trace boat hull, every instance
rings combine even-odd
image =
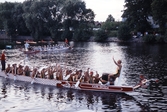
[[[58,84],[59,87],[63,87],[70,88],[85,90],[96,91],[111,92],[117,92],[121,93],[132,92],[134,91],[134,88],[131,86],[121,86],[109,85],[105,85],[98,83],[99,84],[84,83],[80,83],[78,87],[78,88],[75,87],[75,84],[77,83],[73,82],[62,81],[60,84]]]
[[[11,79],[17,81],[18,80],[19,81],[30,82],[31,84],[32,80],[33,82],[34,83],[45,85],[53,86],[57,86],[57,83],[61,83],[61,81],[55,80],[45,79],[39,78],[35,78],[34,81],[33,80],[34,79],[28,76],[18,75],[14,76],[13,74],[7,74],[7,76],[4,72],[0,72],[0,76],[7,78],[7,79]]]
[[[39,51],[24,51],[24,54],[35,54],[41,52]]]

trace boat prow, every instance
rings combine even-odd
[[[79,88],[75,88],[75,84],[77,84],[73,82],[63,81],[62,82],[58,84],[58,87],[72,88],[76,89],[85,90],[95,91],[110,92],[116,92],[120,93],[133,92],[134,90],[135,89],[131,86],[121,86],[109,85],[105,85],[98,83],[99,84],[84,83],[80,83],[78,87]]]

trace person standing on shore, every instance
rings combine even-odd
[[[5,50],[2,50],[1,58],[0,61],[1,59],[2,71],[5,71],[5,59],[6,61],[5,56]]]

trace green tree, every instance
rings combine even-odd
[[[73,40],[79,41],[83,41],[87,40],[89,36],[88,35],[91,31],[89,30],[92,30],[90,23],[94,21],[94,16],[95,16],[93,11],[90,9],[86,9],[85,2],[81,2],[80,0],[74,0],[76,1],[70,0],[66,3],[66,4],[64,8],[63,7],[64,24],[65,32],[63,33],[67,33],[65,34],[63,38],[67,38],[68,37],[64,37],[69,35],[71,34],[67,34],[69,32],[70,28],[72,28],[74,31],[74,35],[72,36],[74,36]],[[81,35],[81,32],[85,34],[86,35]],[[66,22],[67,21],[69,22]]]
[[[108,36],[105,30],[98,30],[100,31],[96,31],[95,34],[95,41],[100,42],[107,41],[105,40],[109,37]]]
[[[25,1],[23,4],[24,13],[23,15],[27,28],[30,30],[32,37],[36,40],[42,39],[41,38],[43,35],[44,30],[45,32],[43,25],[44,27],[44,22],[42,17],[41,16],[45,7],[45,5],[43,4],[44,3],[39,1],[35,0],[37,1],[33,1],[29,0],[31,1]]]
[[[130,29],[127,24],[122,24],[119,29],[118,32],[118,38],[121,40],[127,41],[127,40],[131,39]]]
[[[167,18],[167,0],[153,0],[152,7],[153,18],[155,21],[160,27],[160,32],[164,34],[165,34],[165,28],[166,30],[165,26],[166,28]]]
[[[109,16],[108,14],[108,19],[107,17],[106,22],[114,22],[115,21],[114,17],[110,14]]]
[[[148,21],[148,17],[151,16],[151,4],[153,0],[125,0],[125,9],[123,14],[122,17],[126,19],[126,23],[127,23],[131,30],[132,30],[136,29],[134,30],[139,31],[143,33],[148,30],[151,29],[151,26],[149,22]]]
[[[16,4],[14,10],[13,9],[13,14],[12,18],[14,19],[14,25],[16,29],[16,35],[29,35],[29,31],[26,26],[25,22],[22,15],[23,15],[24,11],[23,12],[22,4],[20,3],[18,4]]]
[[[16,27],[14,23],[15,23],[15,20],[13,18],[15,7],[15,5],[18,3],[14,3],[7,2],[0,4],[0,17],[1,19],[0,20],[3,21],[3,28],[6,32],[8,36],[13,36],[16,32]]]

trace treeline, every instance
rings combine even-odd
[[[0,3],[0,27],[1,31],[2,29],[6,31],[7,35],[12,37],[13,38],[14,38],[18,35],[28,35],[32,36],[35,40],[40,40],[45,38],[49,36],[55,41],[59,40],[63,40],[66,38],[70,39],[68,40],[81,41],[85,41],[89,39],[92,34],[92,31],[94,23],[94,19],[95,15],[93,11],[91,9],[87,9],[85,4],[86,3],[80,0],[27,0],[22,3],[16,3],[18,2],[12,3],[10,2]]]
[[[9,3],[11,2],[0,3],[0,30],[5,30],[8,36],[14,38],[20,35],[25,36],[23,35],[28,35],[32,36],[35,40],[39,40],[44,39],[49,35],[54,41],[63,40],[66,38],[69,40],[78,41],[85,41],[89,40],[91,36],[95,36],[95,41],[104,41],[110,37],[117,37],[122,40],[126,41],[130,39],[139,32],[141,33],[144,41],[147,42],[167,42],[167,29],[166,31],[167,25],[167,0],[125,0],[125,3],[122,17],[124,21],[120,22],[116,22],[112,15],[109,15],[105,22],[101,23],[94,22],[95,13],[90,9],[86,9],[86,3],[81,0],[27,0],[22,3]]]

